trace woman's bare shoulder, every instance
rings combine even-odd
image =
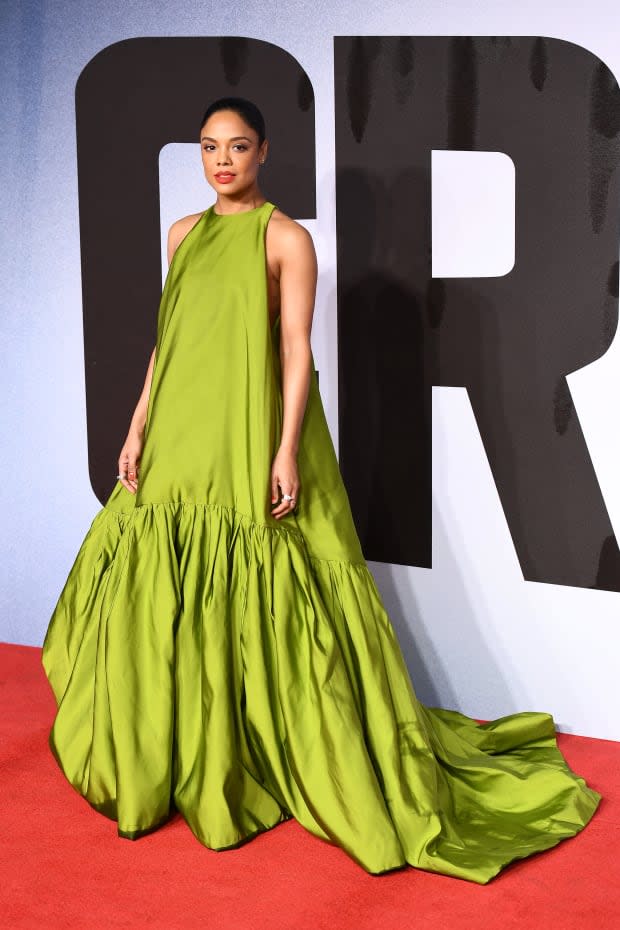
[[[267,229],[272,242],[279,251],[288,252],[292,251],[313,249],[313,241],[311,235],[305,227],[277,207],[275,207],[271,215]]]
[[[282,231],[288,231],[295,235],[294,230],[301,230],[306,231],[302,225],[276,206],[271,213],[271,216],[269,225],[273,224],[275,229],[276,227]]]
[[[204,211],[190,214],[180,218],[171,224],[170,231],[178,232],[180,234],[186,234],[202,216]]]
[[[174,253],[181,242],[202,216],[204,211],[190,214],[180,218],[172,223],[168,232],[168,262],[170,262]]]

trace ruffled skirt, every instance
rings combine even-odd
[[[301,532],[259,524],[227,507],[180,502],[136,506],[130,514],[102,507],[89,528],[54,611],[44,644],[43,664],[59,705],[49,744],[68,781],[95,809],[118,822],[118,834],[134,839],[160,826],[178,809],[199,841],[214,850],[230,849],[292,816],[313,835],[342,847],[366,872],[379,873],[408,864],[485,884],[508,862],[552,846],[582,829],[595,811],[601,796],[569,769],[557,746],[552,716],[524,711],[482,725],[458,712],[423,706],[416,698],[395,633],[366,563],[311,558]]]

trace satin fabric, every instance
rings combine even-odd
[[[312,834],[339,846],[368,872],[378,874],[407,864],[485,884],[508,863],[553,846],[583,829],[602,797],[569,768],[558,748],[553,717],[540,711],[513,714],[482,725],[455,711],[424,706],[415,696],[399,644],[361,550],[321,402],[314,363],[298,453],[301,488],[297,509],[280,521],[271,516],[270,472],[282,425],[282,383],[279,350],[280,319],[269,325],[264,233],[275,205],[268,202],[242,214],[218,215],[209,207],[179,246],[169,267],[158,313],[156,353],[137,494],[130,494],[119,481],[87,532],[52,615],[43,647],[43,664],[59,706],[48,741],[65,777],[95,809],[118,822],[118,835],[135,839],[162,824],[178,809],[201,844],[217,850],[232,848],[292,816]]]

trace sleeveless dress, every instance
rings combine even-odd
[[[508,863],[553,846],[583,829],[602,797],[569,768],[558,748],[552,715],[540,712],[520,712],[483,724],[456,711],[425,706],[416,698],[399,644],[361,549],[320,397],[314,361],[297,457],[301,486],[297,509],[279,521],[271,516],[270,469],[279,444],[282,416],[279,317],[269,326],[264,232],[275,205],[269,201],[246,212],[223,216],[208,208],[178,247],[169,266],[158,312],[156,352],[136,495],[118,482],[90,525],[51,617],[41,657],[58,706],[48,743],[67,780],[96,810],[118,822],[118,835],[134,839],[156,828],[179,810],[197,839],[212,850],[230,849],[292,817],[314,835],[339,846],[370,874],[409,865],[485,884]]]

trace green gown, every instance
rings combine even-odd
[[[197,839],[212,850],[229,849],[293,816],[310,833],[337,845],[370,874],[408,865],[486,884],[508,863],[553,846],[583,829],[602,797],[568,767],[558,748],[552,715],[541,712],[515,713],[481,725],[459,712],[425,706],[416,698],[394,629],[363,556],[322,405],[314,363],[297,458],[301,488],[297,509],[279,521],[271,516],[270,473],[283,422],[278,318],[269,326],[264,232],[275,205],[269,202],[241,214],[221,215],[208,208],[178,247],[168,271],[158,312],[156,350],[137,493],[133,496],[119,481],[89,527],[63,588],[46,632],[42,660],[58,706],[48,742],[67,780],[95,809],[118,822],[118,835],[134,839],[154,829],[179,810]]]

